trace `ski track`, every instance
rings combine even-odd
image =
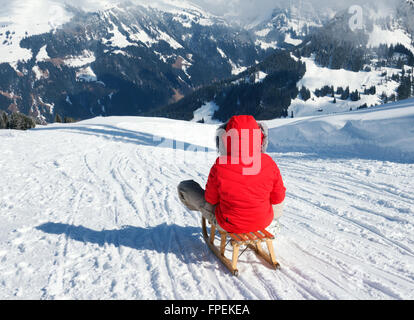
[[[317,159],[299,153],[271,154],[280,167],[288,191],[281,230],[274,243],[277,258],[282,266],[279,271],[272,270],[251,251],[247,251],[239,258],[240,277],[233,277],[208,249],[202,239],[199,213],[184,209],[176,193],[176,186],[181,180],[194,179],[204,186],[215,155],[213,151],[199,161],[178,161],[185,156],[186,160],[194,158],[194,153],[144,143],[141,137],[121,128],[117,137],[114,127],[107,133],[101,128],[94,133],[92,125],[84,132],[77,123],[76,127],[50,131],[34,130],[0,137],[1,156],[0,163],[3,174],[0,183],[0,222],[3,227],[0,232],[0,299],[320,299],[414,299],[414,198],[413,165],[356,159]]]

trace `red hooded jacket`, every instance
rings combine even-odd
[[[211,169],[206,186],[205,200],[213,205],[217,205],[215,210],[216,218],[220,226],[228,232],[237,233],[253,232],[268,227],[272,221],[274,216],[272,205],[282,203],[285,197],[285,187],[278,167],[271,157],[262,152],[263,134],[256,120],[252,116],[243,115],[232,117],[226,127],[226,136],[221,136],[227,155],[219,156]],[[247,174],[249,168],[253,169],[255,161],[259,163],[259,170],[254,170]],[[256,158],[249,159],[244,156],[256,154]],[[235,137],[229,138],[229,132],[236,132]],[[254,132],[259,132],[255,139]]]

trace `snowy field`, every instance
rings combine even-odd
[[[285,212],[281,220],[281,229],[274,242],[276,256],[282,267],[277,271],[272,270],[252,252],[247,251],[239,258],[240,277],[233,277],[203,243],[199,213],[185,210],[176,195],[176,186],[183,179],[194,179],[204,185],[211,166],[215,160],[214,141],[215,125],[151,118],[123,117],[97,118],[79,123],[50,125],[25,132],[0,130],[0,299],[414,299],[414,121],[414,100],[405,103],[339,115],[269,121],[272,156],[280,167],[287,189]],[[389,154],[386,150],[393,139],[396,143]],[[398,149],[403,156],[397,159]],[[185,146],[185,151],[174,148]]]
[[[0,20],[0,62],[9,62],[15,69],[19,60],[26,61],[32,59],[32,51],[20,46],[20,41],[28,36],[40,34],[54,30],[71,19],[72,15],[65,10],[61,2],[52,0],[18,1],[1,1]]]
[[[389,97],[396,93],[399,83],[393,80],[389,79],[393,75],[401,75],[403,70],[387,67],[375,68],[371,71],[362,71],[356,72],[343,69],[331,69],[318,65],[315,61],[314,55],[310,58],[304,58],[300,59],[306,64],[306,72],[302,79],[298,82],[297,86],[299,90],[304,86],[311,91],[311,98],[305,101],[298,97],[292,100],[288,110],[289,116],[293,111],[294,117],[308,116],[322,114],[330,114],[352,110],[357,110],[357,108],[365,104],[369,107],[382,104],[381,96],[383,92]],[[333,86],[335,91],[341,86],[345,90],[348,86],[351,92],[357,90],[361,93],[373,86],[376,88],[376,94],[372,95],[368,94],[360,94],[360,100],[356,101],[346,100],[341,100],[341,94],[335,93],[336,103],[333,103],[334,98],[330,95],[318,97],[314,94],[316,89],[320,89],[325,86]],[[406,66],[404,71],[408,72],[409,68]]]

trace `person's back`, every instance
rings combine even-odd
[[[279,169],[271,157],[266,154],[262,153],[264,140],[263,132],[252,116],[233,116],[228,123],[224,131],[218,137],[225,155],[219,157],[211,169],[205,191],[205,200],[209,203],[216,206],[215,213],[218,224],[225,230],[229,232],[240,233],[255,231],[265,228],[270,225],[274,217],[272,205],[282,203],[285,197],[285,190]]]
[[[221,155],[210,170],[205,192],[198,183],[192,180],[182,181],[178,187],[179,198],[185,204],[188,209],[200,211],[204,216],[219,228],[228,232],[241,233],[257,231],[268,227],[274,218],[273,208],[277,207],[279,217],[281,213],[281,205],[275,206],[282,203],[285,197],[285,189],[279,169],[271,157],[264,153],[267,145],[267,131],[264,125],[258,122],[251,116],[242,115],[232,117],[229,121],[219,128],[217,132],[217,146]]]

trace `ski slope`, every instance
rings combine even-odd
[[[0,299],[414,299],[414,177],[413,150],[407,147],[414,145],[414,100],[400,104],[339,115],[269,121],[272,156],[280,167],[287,189],[285,211],[281,221],[281,228],[274,241],[276,256],[282,267],[279,271],[272,270],[252,252],[246,251],[239,259],[240,277],[233,277],[208,249],[202,238],[199,213],[185,210],[176,195],[176,186],[183,179],[194,179],[204,185],[215,157],[214,142],[215,125],[154,118],[122,117],[97,118],[73,124],[57,124],[39,127],[26,132],[1,130],[0,138]],[[387,143],[373,138],[375,133],[389,132],[398,142],[395,148],[403,148],[406,156],[397,162],[394,152],[388,160],[386,152],[371,154],[371,150],[342,148],[338,143],[341,136],[350,145],[364,139],[367,145],[376,145],[380,151]],[[348,124],[356,121],[362,129],[365,123],[370,135],[362,135],[360,130],[348,130],[346,137],[338,133]],[[280,142],[289,137],[289,145]],[[325,137],[319,133],[327,127]]]

